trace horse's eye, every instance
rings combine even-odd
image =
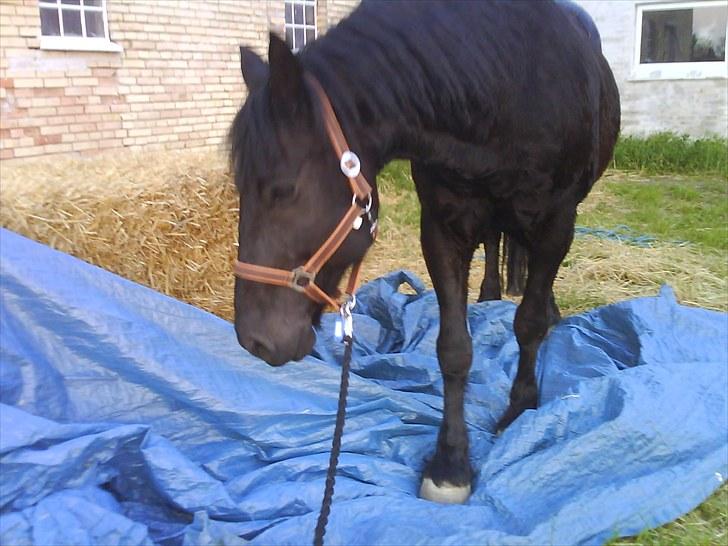
[[[272,204],[277,204],[282,203],[289,200],[293,198],[295,194],[295,185],[291,184],[282,184],[273,186],[269,190],[269,198]]]

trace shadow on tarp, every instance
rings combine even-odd
[[[228,322],[12,233],[1,230],[0,393],[0,542],[5,545],[90,544],[299,544],[311,541],[322,494],[337,401],[341,347],[332,337],[334,316],[326,315],[312,357],[274,369],[241,350]],[[480,303],[468,309],[475,354],[465,409],[477,477],[473,496],[465,506],[440,506],[417,498],[419,471],[434,444],[441,415],[442,384],[435,354],[438,316],[435,296],[408,272],[395,272],[361,288],[355,321],[356,342],[346,426],[327,544],[596,544],[670,521],[706,500],[728,473],[727,407],[728,315],[679,305],[667,286],[658,296],[625,301],[563,320],[548,336],[538,357],[541,408],[524,414],[498,439],[492,435],[495,421],[505,407],[518,353],[512,329],[515,306],[508,302]]]

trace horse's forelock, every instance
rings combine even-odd
[[[249,96],[245,104],[235,116],[229,135],[232,163],[235,173],[236,184],[241,191],[240,184],[245,180],[250,180],[264,178],[271,172],[277,157],[280,157],[280,148],[267,100],[264,94],[265,90],[261,90]]]

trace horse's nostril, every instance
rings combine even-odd
[[[264,359],[272,353],[272,349],[271,344],[259,338],[253,337],[250,343],[250,352]]]
[[[281,362],[279,357],[276,356],[275,346],[271,342],[264,338],[253,335],[249,340],[247,347],[250,353],[260,358],[270,365],[274,366],[278,366],[284,363],[285,361]]]

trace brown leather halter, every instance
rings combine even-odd
[[[358,230],[361,226],[363,215],[368,217],[372,239],[376,238],[376,223],[371,214],[372,188],[361,173],[359,159],[349,148],[331,104],[320,83],[311,74],[305,74],[305,78],[317,96],[322,110],[325,127],[332,146],[340,161],[341,170],[348,180],[353,194],[352,204],[328,238],[306,263],[292,270],[286,270],[236,261],[233,266],[234,275],[242,279],[277,286],[287,287],[304,294],[317,303],[328,304],[335,308],[340,309],[346,300],[350,300],[356,289],[362,261],[358,261],[353,265],[345,293],[347,297],[345,301],[338,302],[314,283],[316,275],[338,249],[352,230]]]

